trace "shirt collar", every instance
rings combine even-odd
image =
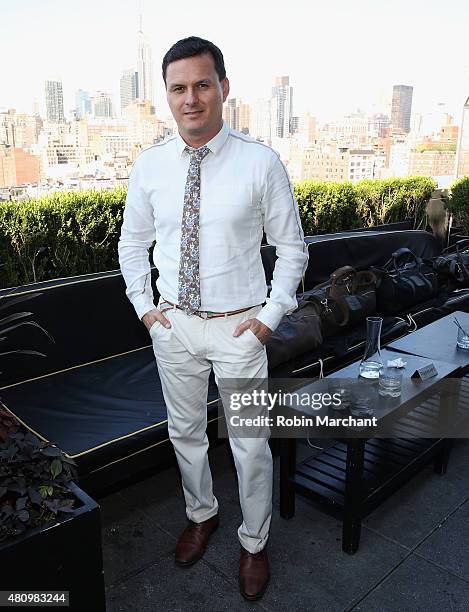
[[[224,120],[222,126],[220,130],[211,140],[207,142],[205,146],[207,146],[213,154],[217,155],[220,152],[228,137],[230,129]],[[183,139],[178,132],[176,138],[176,142],[177,150],[180,157],[183,153],[187,144]]]

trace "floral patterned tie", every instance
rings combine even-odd
[[[186,146],[185,150],[190,154],[189,168],[185,187],[184,204],[182,218],[178,295],[178,306],[189,314],[200,308],[199,244],[200,183],[200,166],[203,159],[211,151],[205,146],[194,148]]]

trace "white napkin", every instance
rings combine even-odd
[[[392,360],[388,360],[387,363],[387,367],[389,367],[402,368],[406,366],[407,362],[403,361],[402,358],[399,357],[399,358]]]

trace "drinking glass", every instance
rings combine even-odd
[[[469,350],[469,336],[465,333],[463,332],[461,328],[458,327],[457,344],[458,347],[462,349]]]
[[[350,406],[350,410],[351,414],[357,417],[368,417],[374,415],[374,405],[377,398],[375,383],[363,382],[358,381],[355,385],[353,390],[352,399]]]
[[[401,395],[403,374],[402,369],[393,367],[386,367],[379,373],[379,381],[378,392],[380,396],[398,397]]]
[[[332,403],[331,408],[338,411],[342,411],[346,410],[350,407],[352,400],[352,394],[346,379],[335,379],[331,378],[329,385],[329,392],[336,397],[339,396],[340,398],[340,403]]]

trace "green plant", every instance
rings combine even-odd
[[[418,228],[424,225],[426,205],[437,183],[429,177],[411,177],[376,180],[363,180],[356,183],[347,182],[337,183],[330,181],[321,182],[308,180],[295,184],[295,194],[298,204],[305,235],[315,235],[319,230],[331,232],[371,226],[414,218],[414,226]]]
[[[462,225],[464,229],[464,233],[468,235],[469,229],[469,176],[465,176],[457,180],[451,185],[448,200],[448,208],[451,213],[453,213],[456,223]]]
[[[0,259],[5,265],[0,270],[0,287],[11,287],[61,277],[72,276],[117,269],[119,265],[117,249],[126,197],[126,188],[119,188],[112,191],[88,191],[51,194],[38,200],[0,203]],[[365,180],[358,183],[308,180],[297,183],[294,187],[304,231],[307,236],[321,232],[334,232],[402,220],[411,217],[416,219],[415,227],[422,227],[425,219],[425,206],[437,184],[427,176],[378,180]]]
[[[19,535],[32,528],[54,521],[59,514],[74,512],[75,499],[67,487],[67,483],[76,478],[75,462],[69,458],[58,448],[41,440],[30,432],[25,432],[21,424],[4,407],[0,406],[0,541]]]
[[[28,311],[14,313],[0,318],[0,342],[4,343],[7,339],[8,334],[14,330],[22,326],[26,326],[30,325],[39,329],[54,343],[53,337],[40,325],[29,318],[34,314]],[[25,295],[21,295],[11,297],[7,295],[0,298],[0,313],[19,303],[31,300],[42,294],[37,292]],[[29,349],[14,349],[1,352],[0,356],[4,356],[10,354],[24,354],[45,357],[45,353]]]
[[[5,264],[0,278],[1,286],[16,286],[58,277],[70,276],[118,268],[117,247],[125,202],[126,190],[121,187],[111,191],[89,191],[62,193],[53,193],[40,199],[21,202],[0,202],[0,259]],[[46,250],[45,256],[37,257],[40,252]]]

